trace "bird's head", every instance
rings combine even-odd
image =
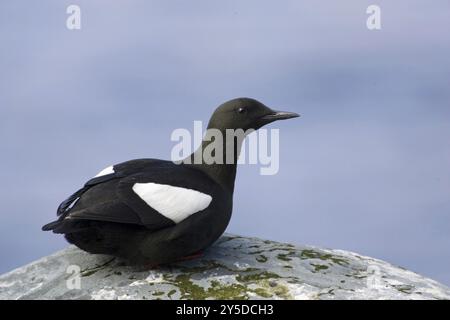
[[[247,98],[238,98],[226,102],[219,106],[214,112],[209,122],[208,128],[214,128],[223,130],[228,129],[241,129],[245,130],[252,129],[256,130],[267,124],[275,121],[299,117],[298,113],[273,110],[255,99]]]

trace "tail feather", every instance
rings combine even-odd
[[[60,225],[61,225],[62,222],[63,221],[58,219],[58,220],[51,222],[47,224],[42,227],[42,231],[50,231],[56,228]]]
[[[49,231],[53,230],[56,233],[65,233],[58,230],[61,226],[66,226],[65,219],[66,217],[75,204],[81,196],[89,187],[85,186],[70,196],[59,205],[57,212],[58,219],[43,226],[42,229],[44,231]]]
[[[82,231],[87,229],[90,228],[90,222],[91,221],[79,219],[81,220],[75,219],[59,219],[57,220],[49,223],[43,226],[42,229],[44,231],[53,231],[54,233],[61,234],[72,233]]]
[[[71,209],[76,202],[81,196],[81,195],[89,188],[85,186],[70,196],[60,204],[57,210],[57,215],[59,216]]]

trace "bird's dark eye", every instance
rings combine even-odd
[[[243,114],[247,112],[246,108],[241,107],[237,109],[237,112],[241,114]]]

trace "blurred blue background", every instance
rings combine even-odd
[[[101,169],[111,164],[142,157],[169,158],[174,143],[169,140],[174,128],[192,128],[194,119],[207,121],[214,107],[227,100],[241,96],[253,97],[272,107],[302,113],[302,118],[271,125],[280,129],[280,172],[273,176],[261,176],[257,165],[240,165],[236,186],[234,214],[228,232],[290,242],[350,250],[383,259],[450,285],[450,36],[450,3],[446,1],[374,1],[349,0],[336,2],[311,0],[269,1],[254,0],[242,1],[105,1],[10,1],[0,2],[0,178],[1,209],[0,216],[0,274],[67,246],[62,237],[40,231],[40,227],[54,218],[57,205]],[[78,4],[82,11],[82,30],[70,32],[66,27],[66,6]],[[382,31],[369,31],[366,27],[366,7],[374,3],[381,7]]]

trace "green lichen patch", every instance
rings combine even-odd
[[[94,274],[98,271],[100,270],[98,269],[90,269],[92,270],[87,270],[81,273],[81,277],[86,277],[90,276]]]
[[[268,261],[268,258],[264,255],[260,254],[262,255],[258,255],[256,258],[257,261],[261,263],[264,263]]]
[[[277,259],[284,261],[290,261],[292,260],[289,256],[288,254],[281,254],[281,253],[277,255]]]
[[[319,259],[325,261],[327,260],[332,262],[333,263],[343,266],[344,265],[348,265],[349,263],[347,260],[339,256],[326,253],[319,252],[311,249],[301,250],[300,258],[303,260],[310,259]]]
[[[256,268],[249,268],[242,270],[235,270],[216,262],[206,262],[203,266],[192,268],[185,268],[177,275],[163,275],[164,282],[175,286],[178,290],[181,299],[249,299],[250,295],[256,295],[262,298],[270,298],[276,296],[286,299],[290,297],[288,288],[272,280],[281,278],[278,274]],[[205,284],[204,274],[209,271],[214,271],[214,274],[226,272],[225,275],[229,274],[234,277],[234,281],[226,283],[220,281],[213,277],[208,276]],[[169,299],[175,292],[170,291]]]
[[[111,262],[115,260],[115,258],[113,258],[98,266],[92,268],[88,268],[80,272],[81,277],[87,277],[92,275],[101,270],[106,268]]]
[[[286,286],[282,285],[277,285],[273,290],[274,294],[280,298],[283,299],[293,299],[292,295],[291,295],[289,290]]]
[[[321,270],[325,270],[330,268],[326,265],[319,264],[315,264],[311,263],[311,267],[312,266],[314,267],[314,271],[312,272],[320,272]]]
[[[415,288],[413,285],[392,285],[395,289],[403,293],[408,294],[412,294]]]
[[[252,290],[252,292],[253,292],[261,297],[266,298],[272,298],[273,296],[274,295],[267,290],[263,288],[257,288]]]
[[[291,247],[283,245],[284,246],[278,245],[266,250],[270,252],[277,251],[284,251],[288,254],[290,254],[292,255],[296,253],[296,250]]]
[[[189,275],[184,274],[180,274],[171,282],[180,290],[181,298],[184,299],[204,299],[208,298],[219,299],[248,299],[248,295],[245,286],[238,284],[224,285],[217,281],[213,280],[211,284],[210,288],[206,289],[200,285],[196,284],[191,280]]]
[[[255,282],[268,279],[277,279],[281,277],[277,274],[272,272],[266,271],[262,271],[264,272],[255,273],[239,274],[236,278],[239,282],[243,282],[246,283],[251,282]]]
[[[167,295],[169,297],[167,298],[171,298],[176,292],[176,291],[177,290],[173,289],[169,291]]]
[[[320,297],[326,295],[334,295],[334,288],[332,288],[325,292],[321,292],[317,294],[319,295],[316,296]]]
[[[189,265],[176,265],[177,269],[184,273],[192,274],[197,273],[201,273],[209,271],[216,269],[223,269],[232,272],[233,272],[237,271],[227,266],[216,261],[210,260],[204,260],[201,265],[197,265],[193,266]]]

